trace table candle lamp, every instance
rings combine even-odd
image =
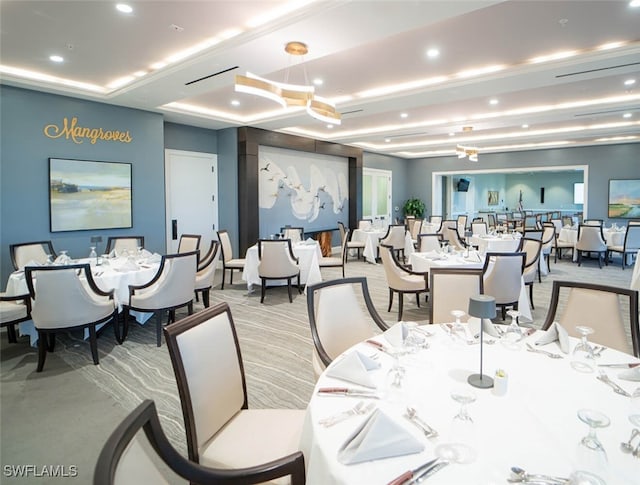
[[[477,388],[489,388],[493,387],[493,379],[487,375],[483,375],[483,318],[491,319],[496,317],[496,306],[494,297],[487,295],[477,295],[470,298],[468,312],[469,315],[480,319],[480,370],[479,374],[473,374],[468,377],[468,383]]]

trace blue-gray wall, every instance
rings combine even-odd
[[[214,154],[218,153],[218,144],[217,131],[173,123],[164,122],[164,147],[167,149],[180,150]]]
[[[218,166],[219,172],[218,176],[219,192],[219,222],[220,228],[228,230],[230,238],[232,243],[234,255],[238,257],[244,257],[244,255],[239,255],[238,234],[239,234],[238,195],[238,137],[236,128],[229,128],[218,131]]]

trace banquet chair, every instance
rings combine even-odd
[[[441,224],[443,220],[442,216],[440,215],[430,215],[429,218],[429,222],[432,224]]]
[[[196,302],[198,299],[198,293],[201,293],[203,302],[205,308],[209,308],[209,292],[212,287],[218,258],[218,251],[220,244],[217,240],[212,240],[208,251],[199,261],[195,278],[195,288]]]
[[[360,230],[367,231],[371,229],[373,224],[373,220],[371,219],[360,219],[358,223],[358,229]]]
[[[168,324],[175,322],[175,310],[186,306],[189,314],[193,314],[193,302],[199,251],[191,251],[191,252],[163,255],[157,272],[149,282],[141,285],[129,285],[129,302],[123,306],[124,312],[124,325],[122,341],[127,337],[129,325],[129,314],[131,310],[142,312],[153,312],[156,322],[156,343],[159,348],[162,342],[162,321],[164,312],[168,312]]]
[[[467,215],[459,215],[457,218],[457,227],[458,233],[464,235],[464,234],[466,230],[468,217]]]
[[[436,251],[440,250],[441,246],[441,237],[437,234],[430,234],[419,234],[417,248],[418,252],[423,252]]]
[[[512,307],[517,310],[524,267],[526,254],[522,252],[487,252],[483,269],[483,278],[484,294],[492,296],[496,299],[496,306],[501,307],[502,321],[506,316],[506,311],[507,307]]]
[[[31,242],[15,244],[10,245],[10,255],[15,270],[21,270],[23,267],[31,262],[42,265],[46,263],[49,257],[51,261],[55,260],[57,256],[55,252],[51,241],[39,241],[35,242]]]
[[[290,239],[293,245],[303,240],[304,228],[300,227],[285,226],[280,228],[280,232],[282,239]]]
[[[423,223],[423,219],[414,219],[410,225],[410,230],[409,230],[414,246],[417,244],[417,239],[418,235],[422,232]]]
[[[347,243],[347,250],[355,249],[357,252],[357,258],[360,259],[361,254],[361,250],[364,250],[365,242],[361,241],[357,241],[349,240],[350,235],[350,233],[346,239]],[[338,226],[340,234],[341,242],[345,238],[345,234],[347,234],[347,230],[342,222],[338,220]],[[345,265],[347,260],[345,256]]]
[[[479,236],[485,235],[488,233],[487,226],[486,222],[482,221],[475,221],[477,222],[472,222],[471,227],[471,231],[473,235],[481,235]]]
[[[566,227],[566,226],[571,227],[573,226],[573,218],[570,216],[562,216],[562,225]]]
[[[553,248],[554,250],[556,239],[556,227],[554,223],[550,222],[544,222],[543,225],[543,231],[541,243],[542,243],[541,254],[545,261],[549,272],[550,272],[550,255]]]
[[[188,459],[204,466],[218,468],[220,473],[235,475],[234,469],[244,469],[238,479],[230,483],[257,483],[292,473],[291,484],[304,485],[304,459],[298,448],[305,414],[305,410],[281,409],[249,409],[244,368],[237,334],[229,306],[223,302],[186,318],[164,330],[181,402],[187,441]]]
[[[584,219],[582,223],[582,224],[592,226],[598,226],[602,227],[603,225],[603,219]]]
[[[31,318],[38,333],[38,357],[37,372],[42,372],[48,351],[54,351],[56,333],[76,329],[88,329],[90,347],[94,364],[99,365],[97,345],[96,325],[113,321],[116,340],[120,341],[117,320],[117,307],[114,302],[114,289],[106,292],[98,288],[93,278],[90,264],[73,264],[62,266],[25,266],[25,277],[32,302]],[[37,278],[37,292],[34,282]]]
[[[394,293],[398,293],[399,298],[398,321],[402,320],[403,306],[403,296],[408,293],[416,295],[417,306],[420,307],[419,295],[428,292],[428,273],[422,273],[414,272],[401,265],[397,258],[392,246],[380,244],[380,254],[384,269],[387,282],[389,289],[389,299],[388,312],[390,312],[393,302]]]
[[[348,245],[349,230],[347,230],[343,234],[341,230],[341,244],[339,252],[340,256],[329,256],[327,257],[323,256],[319,259],[318,263],[320,268],[335,267],[342,267],[342,277],[345,278],[345,266],[347,257]]]
[[[430,270],[430,299],[431,303],[430,307],[429,320],[430,324],[444,323],[448,323],[452,321],[451,311],[455,310],[462,310],[466,313],[469,300],[473,295],[483,294],[483,288],[482,269],[433,268]]]
[[[397,224],[393,225],[388,225],[387,232],[381,239],[380,237],[379,245],[387,245],[392,247],[392,249],[399,259],[401,258],[404,262],[404,252],[406,231],[406,227],[402,224]]]
[[[454,220],[443,220],[441,224],[440,230],[439,232],[441,235],[443,240],[449,242],[447,243],[453,244],[451,240],[450,242],[449,236],[450,236],[448,229],[452,229],[457,231],[457,222]]]
[[[291,484],[304,484],[304,460],[301,452],[296,453],[286,460],[266,466],[264,470],[236,469],[217,469],[203,466],[185,458],[173,446],[166,436],[162,428],[154,401],[145,399],[117,426],[103,446],[94,469],[93,485],[159,484],[179,482],[180,477],[192,483],[210,483],[235,485],[256,483],[288,475],[292,476]]]
[[[230,284],[233,285],[233,274],[234,270],[243,271],[245,264],[245,259],[233,259],[233,251],[230,239],[227,230],[219,230],[217,232],[220,243],[221,255],[222,255],[223,269],[221,289],[222,291],[224,289],[225,275],[227,270],[230,270]]]
[[[492,213],[489,213],[488,215],[487,213],[488,227],[491,230],[495,230],[496,228],[496,215]]]
[[[542,329],[546,330],[550,328],[554,321],[558,321],[573,337],[580,337],[575,330],[576,326],[590,326],[594,331],[593,335],[588,337],[590,341],[627,353],[631,353],[636,357],[640,358],[640,330],[638,316],[638,291],[622,288],[589,283],[555,280],[553,284],[549,309]],[[626,333],[631,335],[630,343]]]
[[[130,254],[136,255],[138,247],[144,247],[144,236],[118,236],[116,237],[108,237],[105,252],[108,254],[115,249],[117,254],[121,255],[125,249]]]
[[[181,234],[178,247],[178,253],[186,253],[195,251],[199,250],[201,239],[201,235],[187,234]]]
[[[523,237],[520,241],[517,251],[526,253],[524,269],[522,275],[525,285],[529,287],[529,298],[532,309],[534,309],[533,298],[533,287],[537,273],[539,282],[541,284],[541,280],[539,268],[539,260],[542,248],[542,243],[540,240]]]
[[[17,337],[15,325],[21,322],[26,321],[31,319],[31,300],[29,294],[15,295],[8,295],[4,292],[0,292],[0,327],[7,327],[8,343],[17,343]]]
[[[446,236],[451,246],[457,250],[460,251],[464,250],[467,246],[466,242],[462,238],[457,228],[447,227],[446,230],[447,236]]]
[[[286,279],[289,300],[292,304],[291,282],[293,278],[297,278],[297,284],[298,292],[301,293],[300,282],[300,269],[298,265],[298,259],[293,252],[290,239],[278,240],[268,240],[262,239],[258,241],[258,253],[259,257],[258,272],[261,282],[261,298],[260,303],[263,303],[267,287],[266,284],[268,280],[277,280]]]
[[[375,308],[369,293],[366,277],[353,277],[322,282],[307,287],[307,309],[314,346],[312,361],[315,377],[319,377],[333,360],[354,345],[375,335],[375,326],[384,331],[389,328]]]
[[[634,256],[640,249],[640,225],[634,224],[630,221],[627,226],[624,241],[622,246],[608,245],[607,248],[607,260],[609,260],[609,255],[612,253],[621,253],[621,260],[622,268],[624,271],[627,258],[628,255]]]
[[[602,226],[581,224],[580,223],[578,231],[578,238],[575,247],[575,251],[577,251],[577,256],[578,266],[581,266],[583,253],[590,253],[594,252],[598,254],[598,259],[599,267],[602,268],[602,261],[604,260],[605,264],[609,264],[606,258],[607,251],[607,247],[602,230]]]

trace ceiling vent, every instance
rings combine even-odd
[[[636,62],[634,63],[630,63],[607,67],[576,72],[557,75],[554,77],[560,78],[573,76],[603,71],[616,69],[633,66],[640,65],[640,62]]]
[[[211,74],[185,83],[186,86],[191,85],[210,78],[220,75],[225,73],[239,68],[239,66],[234,66]]]

